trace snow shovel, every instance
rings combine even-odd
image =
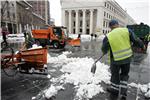
[[[95,74],[96,68],[96,64],[100,59],[101,61],[101,59],[104,55],[104,54],[101,56],[96,60],[92,66],[91,71],[94,75]]]

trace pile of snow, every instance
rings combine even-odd
[[[144,96],[148,98],[150,98],[150,83],[141,85],[142,84],[131,83],[128,85],[132,87],[139,88],[140,89],[143,94],[144,92]]]
[[[97,68],[96,73],[93,75],[91,72],[91,68],[94,61],[92,58],[84,57],[86,58],[69,58],[66,56],[72,52],[63,52],[63,54],[62,54],[57,57],[51,57],[49,54],[48,59],[48,63],[53,63],[58,65],[54,67],[58,67],[62,66],[63,67],[59,70],[63,72],[63,73],[60,77],[56,78],[52,78],[50,81],[53,83],[58,84],[65,84],[69,83],[74,85],[75,87],[76,95],[75,99],[80,100],[81,100],[84,98],[88,99],[91,98],[97,94],[104,91],[100,83],[103,81],[104,82],[107,84],[111,83],[110,82],[110,74],[108,70],[109,68],[110,67],[104,64],[99,62],[96,64]],[[57,94],[54,88],[56,86],[52,87],[52,86],[46,91],[50,91],[51,92],[46,93],[51,95],[46,95],[46,98],[51,98],[49,97],[54,96],[50,94]]]
[[[52,85],[46,90],[45,90],[44,94],[45,92],[45,97],[48,99],[51,97],[56,95],[58,91],[64,89],[64,87],[60,86],[56,86]]]
[[[150,83],[146,84],[140,86],[140,90],[143,92],[145,97],[150,98]]]

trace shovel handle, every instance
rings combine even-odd
[[[98,58],[94,63],[97,63],[104,55],[104,54]]]

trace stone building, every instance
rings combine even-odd
[[[42,15],[36,14],[38,13],[33,11],[35,11],[33,6],[32,3],[30,5],[30,1],[25,0],[21,1],[13,1],[3,0],[5,1],[1,1],[0,5],[1,9],[1,26],[6,26],[8,28],[9,32],[13,34],[20,33],[24,32],[26,30],[31,31],[33,29],[37,29],[41,27],[45,26],[45,24],[49,24],[50,22],[50,18],[49,14],[50,12],[49,5],[49,1],[47,0],[42,2],[44,2],[43,4],[39,4],[39,7],[42,7],[40,8],[42,13],[40,14]],[[38,1],[32,1],[33,3],[36,2],[35,3]],[[41,5],[43,6],[40,6]],[[47,10],[44,10],[45,9]]]
[[[116,19],[118,20],[120,25],[122,26],[126,26],[128,24],[132,24],[136,22],[129,16],[125,10],[121,8],[121,7],[116,1],[112,0],[61,0],[62,12],[62,25],[68,27],[69,34],[70,33],[79,34],[90,34],[95,33],[98,35],[103,33],[105,34],[109,32],[110,30],[108,26],[109,21],[112,19]]]
[[[25,1],[17,1],[16,4],[16,10],[17,14],[16,12],[17,18],[18,32],[20,33],[26,31],[31,31],[33,29],[37,29],[44,26],[45,24],[45,19],[38,15],[34,12],[33,11],[34,8],[33,7],[29,2]]]
[[[6,26],[8,29],[10,33],[16,33],[17,30],[16,29],[17,25],[16,27],[16,17],[15,6],[15,2],[13,1],[1,1],[0,5],[1,9],[0,7],[1,11],[1,26]]]
[[[34,1],[28,1],[33,7],[33,11],[36,15],[40,16],[47,21],[44,23],[49,24],[50,24],[50,2],[47,0],[36,0]]]

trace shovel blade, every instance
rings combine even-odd
[[[96,64],[95,62],[92,66],[91,71],[94,75],[95,74],[96,68]]]

